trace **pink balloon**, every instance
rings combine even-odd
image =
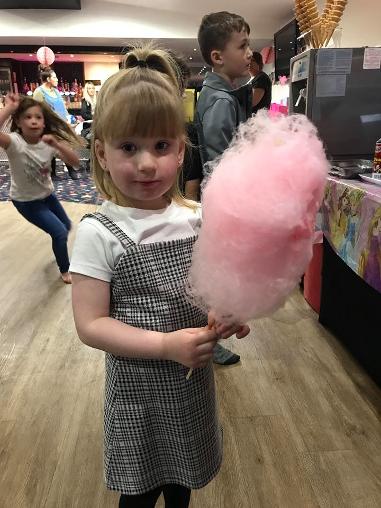
[[[263,63],[266,64],[270,64],[274,62],[274,48],[271,46],[267,47],[266,47],[261,50],[261,54],[263,59]]]
[[[43,46],[38,49],[37,54],[37,58],[39,62],[43,65],[50,65],[55,61],[55,57],[54,53],[49,47]]]

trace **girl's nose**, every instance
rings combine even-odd
[[[157,161],[156,162],[156,157],[148,151],[142,151],[139,156],[138,163],[138,167],[139,171],[151,171],[156,169]]]

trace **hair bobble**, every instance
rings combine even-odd
[[[142,60],[136,60],[132,66],[130,67],[150,68],[147,62],[148,61]]]

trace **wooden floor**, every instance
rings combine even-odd
[[[316,316],[296,291],[284,308],[271,318],[253,322],[251,336],[231,346],[242,355],[242,362],[235,366],[216,369],[217,392],[224,431],[224,462],[219,476],[204,489],[193,494],[192,508],[288,508],[326,507],[333,508],[379,508],[381,504],[381,457],[380,392],[335,339],[318,324]],[[9,202],[0,204],[0,508],[102,508],[117,507],[118,494],[106,491],[103,483],[102,443],[103,354],[86,347],[77,339],[72,318],[70,288],[61,283],[52,255],[49,237],[23,220]],[[85,212],[95,207],[71,203],[64,206],[75,224]]]

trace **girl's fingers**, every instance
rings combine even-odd
[[[236,334],[237,339],[241,339],[247,336],[250,332],[250,327],[247,325],[243,325],[239,331]]]
[[[220,339],[226,339],[230,337],[235,334],[237,338],[244,338],[250,332],[250,328],[246,325],[233,325],[235,326],[217,328],[217,334],[219,335]]]
[[[197,353],[200,354],[212,354],[214,348],[217,341],[215,340],[202,344],[200,344],[197,348]]]
[[[199,334],[194,340],[194,343],[196,347],[201,347],[199,346],[207,344],[212,343],[216,343],[219,337],[217,335],[214,329],[212,329]]]
[[[216,322],[215,318],[213,314],[213,313],[210,312],[208,315],[208,328],[210,329],[214,327]]]

